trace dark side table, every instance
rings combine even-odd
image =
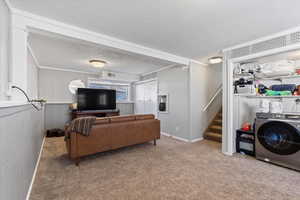
[[[244,153],[248,155],[255,156],[255,137],[254,132],[253,130],[247,131],[245,131],[241,129],[240,129],[236,131],[236,151],[239,153],[243,152]],[[241,143],[244,143],[245,145],[249,145],[253,147],[252,150],[246,149],[242,147],[241,148]]]

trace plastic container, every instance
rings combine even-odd
[[[281,102],[270,102],[270,113],[282,113],[283,111],[283,107]]]
[[[267,113],[269,113],[270,109],[270,104],[269,106],[270,102],[271,101],[264,99],[260,100],[260,102],[258,112]]]

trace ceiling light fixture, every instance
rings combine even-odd
[[[105,66],[106,62],[101,60],[90,60],[89,62],[93,67],[100,68]]]
[[[223,60],[223,58],[219,56],[215,56],[217,57],[212,57],[208,59],[209,63],[212,64],[217,64],[222,62]]]

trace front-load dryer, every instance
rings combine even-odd
[[[257,159],[283,166],[297,170],[300,170],[300,115],[290,114],[284,114],[262,113],[257,113],[255,123],[255,151]]]

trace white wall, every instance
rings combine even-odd
[[[187,68],[175,67],[168,70],[162,71],[157,73],[157,75],[159,86],[159,93],[167,93],[169,96],[169,113],[160,113],[159,118],[161,121],[161,131],[170,134],[170,135],[182,138],[188,140],[190,139],[189,132],[190,132],[189,127],[189,72]]]
[[[45,109],[45,128],[46,130],[56,128],[64,129],[66,123],[70,122],[71,118],[70,112],[69,105],[68,103],[52,103],[50,104],[46,104]],[[117,103],[117,107],[120,111],[120,115],[127,115],[134,114],[134,104],[132,103]]]
[[[69,104],[75,101],[75,95],[71,94],[68,88],[69,83],[73,80],[78,79],[82,80],[87,86],[88,77],[96,78],[96,75],[81,73],[62,71],[43,69],[39,69],[38,73],[39,77],[38,81],[39,85],[38,89],[39,97],[40,98],[46,99],[48,103],[46,104],[45,109],[45,128],[46,130],[55,128],[59,128],[63,129],[66,123],[70,121],[71,117],[69,108]]]
[[[202,110],[208,103],[222,83],[222,64],[210,65],[200,65],[192,62],[189,67],[190,68],[176,67],[142,77],[142,80],[146,80],[150,78],[158,78],[159,92],[169,94],[169,112],[164,114],[160,112],[159,117],[161,121],[161,126],[162,132],[164,132],[174,136],[189,140],[201,139],[205,130],[222,106],[222,95],[220,94],[217,96],[209,108],[205,111]]]
[[[45,112],[45,129],[59,128],[63,129],[66,122],[68,122],[71,120],[69,108],[69,103],[75,102],[75,95],[71,94],[68,88],[68,86],[71,80],[79,79],[83,81],[87,85],[88,78],[97,78],[97,75],[81,73],[62,71],[53,70],[45,69],[39,69],[38,73],[39,75],[38,81],[39,85],[38,89],[39,93],[39,98],[45,99],[50,103],[46,105]],[[120,115],[128,115],[134,113],[134,105],[131,103],[117,103],[117,107],[120,111]]]
[[[73,80],[78,79],[82,80],[87,86],[88,77],[93,78],[97,78],[97,76],[96,75],[81,73],[62,71],[44,69],[40,69],[39,72],[39,97],[45,99],[49,102],[71,102],[75,101],[75,95],[71,94],[68,88],[69,83]]]
[[[10,27],[10,17],[9,10],[4,1],[5,0],[0,0],[0,101],[3,100],[7,100],[5,93],[7,91],[8,85],[8,71],[9,61],[10,41],[9,31]]]
[[[44,123],[44,115],[43,111],[37,111],[30,105],[25,105],[21,106],[5,108],[0,108],[0,173],[0,200],[25,200],[32,178],[35,167],[41,147],[44,135],[43,133]]]
[[[64,129],[64,128],[66,124],[67,123],[71,121],[71,117],[70,113],[69,104],[63,103],[57,103],[53,104],[46,104],[45,109],[45,130],[57,128]]]
[[[195,63],[191,63],[190,68],[190,112],[191,140],[201,138],[203,137],[203,134],[210,123],[217,113],[221,108],[222,102],[222,97],[220,93],[211,105],[206,111],[203,111],[203,108],[208,104],[210,100],[221,85],[222,83],[222,64],[210,65],[200,65]]]
[[[27,62],[23,55],[27,55],[23,48],[26,44],[25,31],[15,27],[11,31],[11,16],[8,8],[4,1],[0,0],[0,104],[0,166],[0,199],[15,200],[25,199],[31,182],[43,139],[44,135],[44,111],[36,111],[31,105],[25,104],[17,106],[13,106],[8,102],[2,102],[11,99],[7,98],[8,82],[13,80],[16,85],[20,86],[25,90],[29,89],[20,83],[30,80],[31,95],[36,97],[37,85],[37,74],[32,65],[27,69],[27,64],[32,63],[29,56]],[[13,93],[19,95],[25,103],[25,97],[18,91],[14,89]],[[27,76],[27,70],[31,72],[31,76]],[[23,79],[17,82],[18,77]],[[12,48],[12,43],[14,43],[14,48]],[[26,73],[22,73],[25,68]],[[21,54],[16,53],[20,50]]]

